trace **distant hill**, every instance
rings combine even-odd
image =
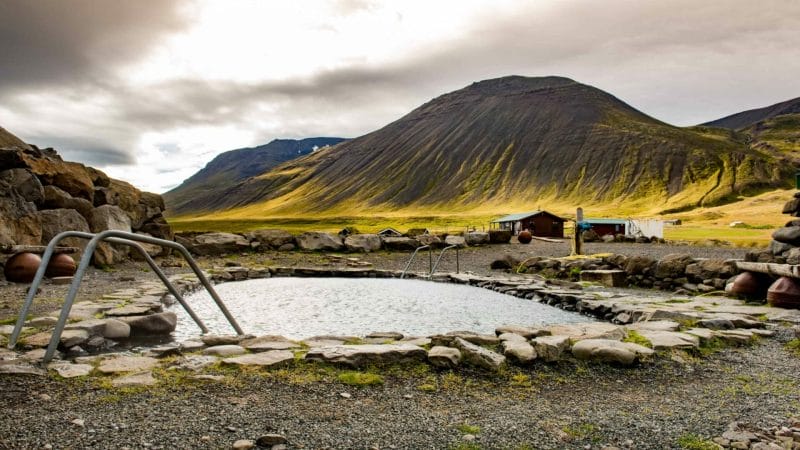
[[[749,110],[728,116],[702,124],[704,126],[726,128],[734,130],[739,130],[751,126],[755,124],[781,115],[794,114],[800,114],[800,97],[794,99],[772,105],[767,107]]]
[[[179,214],[191,211],[200,211],[213,209],[220,205],[221,200],[218,194],[242,181],[260,174],[283,162],[311,153],[315,150],[340,143],[346,139],[333,137],[318,137],[299,140],[278,139],[257,147],[237,149],[225,152],[217,156],[202,169],[178,186],[163,195],[170,213]]]
[[[725,128],[730,130],[735,139],[747,142],[751,148],[779,158],[786,158],[792,162],[793,166],[800,167],[800,97],[791,100],[766,107],[743,112],[703,124],[703,126]]]
[[[729,201],[739,194],[788,185],[789,169],[773,156],[750,148],[747,143],[723,135],[675,127],[652,118],[604,91],[561,77],[530,78],[513,76],[478,82],[457,91],[440,96],[381,129],[339,145],[282,164],[262,174],[215,192],[213,208],[197,205],[197,210],[230,210],[218,216],[239,218],[307,214],[337,214],[357,212],[410,210],[419,211],[450,211],[472,209],[508,210],[507,205],[548,201],[567,203],[637,203],[649,207],[686,208]]]

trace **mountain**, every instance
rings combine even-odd
[[[239,182],[258,175],[281,163],[311,153],[316,150],[340,143],[346,139],[333,137],[319,137],[299,140],[278,139],[257,147],[237,149],[225,152],[217,156],[202,169],[177,187],[162,195],[171,214],[179,214],[189,211],[212,209],[219,205],[220,199],[218,194]]]
[[[794,114],[800,114],[800,97],[794,99],[772,105],[767,107],[749,110],[731,115],[712,121],[702,124],[704,126],[724,128],[735,130],[739,130],[781,115]]]
[[[779,158],[786,158],[796,167],[800,167],[800,97],[763,108],[755,109],[735,114],[704,124],[701,126],[725,128],[731,131],[735,138],[747,142],[750,147]]]
[[[573,205],[612,202],[675,209],[724,202],[741,193],[788,185],[789,171],[778,158],[750,148],[746,143],[716,135],[675,127],[648,116],[604,91],[561,77],[532,78],[514,76],[482,81],[434,99],[379,130],[341,144],[279,165],[264,173],[217,192],[216,210],[231,209],[216,216],[241,218],[272,215],[337,214],[406,210],[425,211],[508,210],[508,205],[554,202]]]

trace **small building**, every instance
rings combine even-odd
[[[588,223],[593,231],[599,236],[612,235],[628,235],[627,229],[628,225],[628,220],[624,219],[602,219],[586,218],[583,223]]]
[[[562,218],[546,211],[541,210],[524,213],[511,214],[492,221],[490,226],[493,228],[502,229],[511,231],[513,235],[517,235],[520,231],[527,230],[531,232],[533,236],[563,238],[564,236],[564,223],[567,219]]]
[[[591,228],[598,236],[613,235],[621,235],[631,237],[663,238],[664,221],[656,219],[600,219],[588,218],[583,221],[589,224]]]
[[[377,233],[379,236],[388,237],[402,237],[403,235],[402,233],[395,229],[390,227],[391,228],[386,228],[382,230]]]

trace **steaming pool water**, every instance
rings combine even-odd
[[[508,324],[532,326],[560,323],[591,322],[590,318],[542,304],[532,300],[523,299],[477,287],[428,281],[372,278],[291,278],[260,279],[226,283],[215,286],[215,290],[246,333],[257,335],[281,335],[293,339],[302,339],[317,335],[338,335],[363,336],[375,331],[396,331],[407,335],[424,336],[451,331],[468,331],[493,334],[496,327]],[[184,298],[213,334],[234,334],[233,330],[205,290],[200,290]],[[168,308],[178,314],[178,325],[172,336],[178,340],[199,336],[200,330],[179,304],[175,304]]]

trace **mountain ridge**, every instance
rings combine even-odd
[[[230,150],[219,154],[202,169],[184,181],[178,186],[163,194],[169,210],[171,214],[179,214],[183,212],[213,208],[218,200],[217,194],[243,180],[256,176],[285,161],[308,154],[318,149],[337,144],[346,139],[335,137],[315,137],[297,140],[293,139],[275,139],[263,145]]]
[[[786,185],[787,173],[774,156],[749,148],[746,144],[666,124],[634,108],[605,91],[561,77],[532,78],[513,76],[478,82],[435,98],[382,128],[329,149],[282,164],[258,176],[246,179],[219,193],[223,200],[216,209],[226,216],[287,215],[301,211],[321,214],[354,211],[448,208],[453,209],[519,202],[519,198],[556,199],[578,202],[638,202],[644,204],[660,204],[666,209],[720,202],[745,192]]]

